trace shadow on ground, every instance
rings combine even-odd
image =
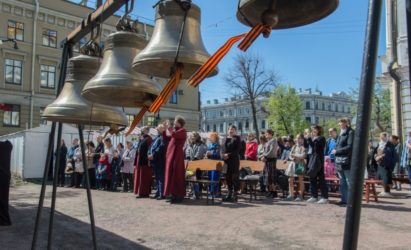
[[[6,250],[11,249],[15,250],[26,249],[30,249],[33,235],[35,217],[37,211],[37,207],[31,206],[20,206],[20,204],[14,204],[14,206],[10,206],[10,214],[13,225],[9,227],[0,227],[0,244],[1,248]],[[53,240],[52,249],[92,249],[92,244],[90,224],[81,221],[63,214],[56,212],[54,220]],[[106,230],[97,227],[96,230],[98,249],[150,249],[135,242],[129,240]],[[49,216],[50,208],[44,208],[37,242],[37,249],[46,249],[47,245],[47,237]],[[144,242],[143,238],[136,241]]]

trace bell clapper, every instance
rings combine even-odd
[[[270,4],[268,9],[263,12],[261,16],[261,20],[264,25],[268,25],[271,29],[277,25],[279,21],[278,12],[277,14],[277,9],[276,4],[277,6],[277,0],[271,0]],[[269,33],[263,33],[263,34],[266,39],[269,35]]]

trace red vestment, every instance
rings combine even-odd
[[[172,196],[182,198],[185,196],[186,189],[185,182],[185,171],[184,156],[184,152],[183,148],[186,141],[186,130],[183,128],[178,128],[176,129],[169,129],[171,137],[166,135],[166,133],[163,134],[166,140],[170,140],[167,150],[166,159],[165,177],[164,194],[165,197]]]

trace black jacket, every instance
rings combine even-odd
[[[350,169],[351,162],[351,158],[353,146],[354,135],[354,131],[353,129],[349,127],[345,132],[338,137],[336,144],[335,151],[336,149],[336,155],[335,153],[336,158],[341,157],[345,157],[349,158],[347,164],[344,164],[343,169],[347,170]],[[336,159],[336,165],[338,165],[338,159]]]
[[[100,153],[104,153],[104,145],[102,142],[98,144],[95,150],[95,154],[93,158],[93,163],[96,164],[98,163],[100,157]]]
[[[141,166],[147,166],[149,161],[148,160],[148,151],[150,147],[152,142],[152,138],[148,135],[143,135],[143,137],[140,142],[138,150],[138,165]]]
[[[224,161],[227,163],[227,167],[231,169],[239,169],[240,163],[240,158],[241,142],[241,138],[238,136],[234,136],[234,137],[226,139],[224,145],[224,154],[228,154],[228,159]]]

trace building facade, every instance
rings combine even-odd
[[[227,99],[220,103],[218,99],[207,101],[201,108],[201,131],[208,132],[214,131],[220,133],[225,134],[229,126],[233,124],[237,126],[239,132],[242,134],[255,131],[256,126],[253,121],[251,106],[247,100],[235,98]],[[324,96],[321,91],[313,91],[310,89],[303,90],[301,89],[297,92],[301,99],[303,106],[303,118],[310,124],[320,124],[332,119],[337,119],[343,117],[352,118],[351,110],[354,103],[344,92],[334,93],[328,96]],[[257,125],[260,130],[264,130],[268,127],[267,117],[267,113],[263,107],[264,103],[268,99],[262,98],[257,101]]]
[[[41,120],[41,114],[46,106],[55,100],[56,96],[58,79],[60,71],[60,58],[62,53],[60,43],[93,9],[64,0],[0,0],[0,40],[11,39],[16,41],[17,48],[10,42],[5,42],[0,45],[0,107],[0,135],[7,134],[35,127],[46,122]],[[170,99],[169,103],[160,109],[159,114],[147,114],[141,124],[152,125],[160,120],[171,119],[178,113],[186,118],[188,129],[198,129],[199,119],[199,93],[198,88],[193,88],[182,83]],[[116,31],[115,26],[118,20],[119,16],[112,16],[103,23],[102,28],[101,39],[102,45],[108,35]],[[139,31],[149,39],[154,27],[140,22],[138,26]],[[136,108],[124,108],[130,120],[140,111]],[[76,56],[81,45],[77,44],[74,50]],[[81,40],[82,44],[86,42],[87,38]],[[166,83],[165,79],[159,82]]]
[[[410,79],[408,51],[407,23],[406,18],[406,0],[400,0],[394,1],[390,0],[386,0],[386,9],[385,13],[386,17],[386,54],[381,57],[382,75],[378,77],[382,85],[390,90],[391,108],[391,113],[392,133],[402,137],[406,135],[405,131],[411,131],[411,110]],[[393,71],[395,71],[399,78],[395,81],[389,69],[391,64]]]

